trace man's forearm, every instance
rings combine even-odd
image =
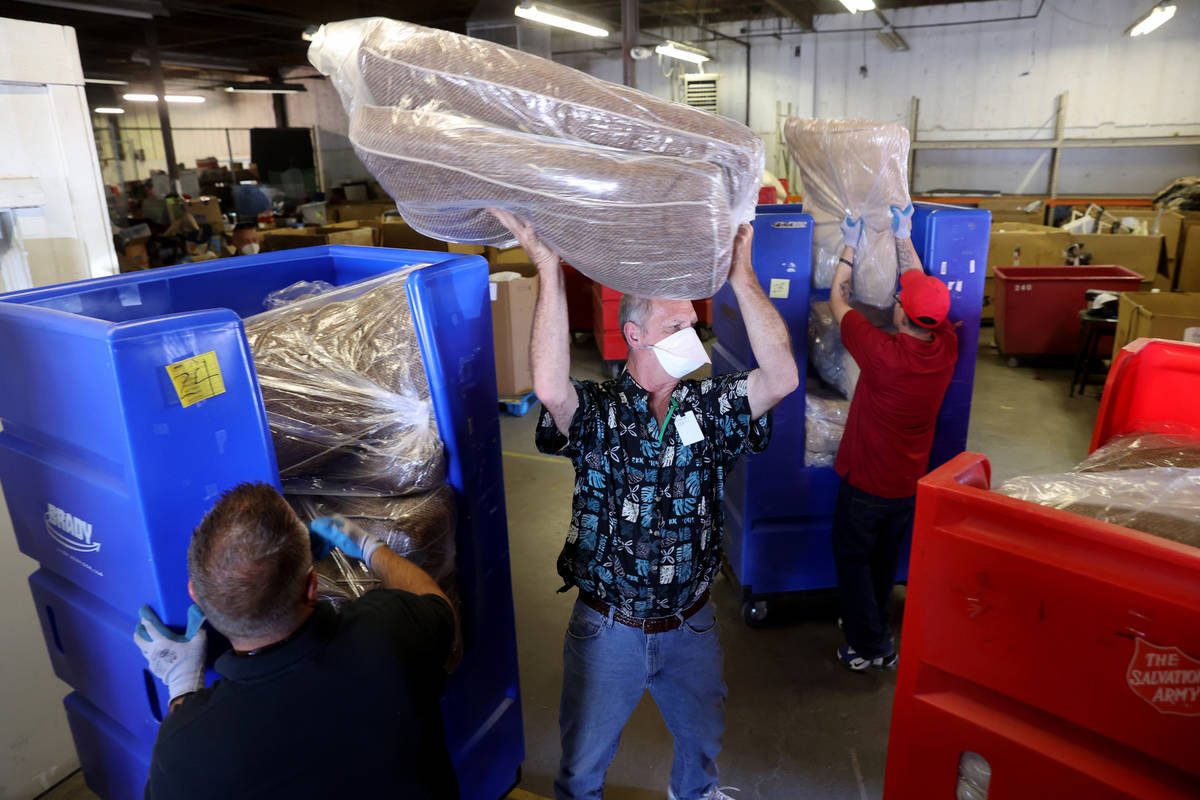
[[[761,377],[766,384],[767,392],[760,398],[765,408],[752,408],[755,417],[765,413],[781,399],[795,389],[799,380],[798,371],[787,327],[777,310],[765,294],[755,275],[750,271],[730,281],[738,302],[751,348]],[[751,392],[752,406],[758,398],[756,392]]]
[[[435,594],[449,601],[445,594],[431,576],[408,559],[398,555],[387,547],[383,546],[376,549],[371,557],[370,568],[381,580],[385,588],[403,590],[418,595]]]
[[[896,248],[899,270],[900,275],[912,269],[923,270],[921,261],[915,250],[911,238],[896,239]]]
[[[849,246],[844,246],[835,273],[830,295],[830,307],[836,321],[840,324],[843,318],[851,309],[850,303],[852,279],[852,271],[848,263],[853,263],[855,249]]]
[[[551,413],[558,427],[565,432],[573,415],[576,396],[570,381],[570,338],[565,283],[561,264],[556,257],[553,263],[546,262],[538,265],[539,275],[539,292],[535,310],[530,348],[531,365],[534,392]]]

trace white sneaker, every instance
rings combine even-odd
[[[738,800],[725,792],[736,792],[740,792],[740,788],[728,787],[716,787],[713,791],[705,800]],[[668,792],[668,800],[678,800],[677,797],[669,787]]]

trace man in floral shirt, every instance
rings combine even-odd
[[[765,449],[770,434],[769,410],[798,385],[798,374],[786,327],[759,284],[750,261],[752,227],[743,224],[735,240],[729,280],[739,304],[759,369],[697,381],[681,379],[709,360],[693,328],[697,320],[691,302],[623,297],[621,327],[630,349],[624,374],[603,384],[571,380],[566,296],[559,259],[526,225],[505,212],[493,212],[509,227],[538,267],[540,284],[531,348],[535,391],[544,406],[535,437],[540,451],[570,457],[577,471],[572,519],[558,567],[567,587],[579,586],[579,595],[566,633],[560,720],[563,754],[555,789],[558,800],[602,797],[605,773],[617,751],[621,730],[647,688],[651,692],[676,743],[668,797],[684,800],[719,798],[716,761],[724,726],[725,686],[709,586],[720,564],[722,528],[721,505],[725,476],[740,454]]]

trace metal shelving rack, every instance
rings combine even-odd
[[[1139,147],[1160,146],[1200,146],[1200,136],[1119,137],[1069,138],[1064,136],[1068,92],[1063,91],[1056,99],[1054,137],[1049,139],[929,140],[915,138],[918,128],[920,99],[914,96],[911,101],[909,129],[912,136],[908,164],[909,186],[911,193],[913,186],[917,150],[1050,149],[1051,157],[1047,193],[1050,198],[1056,198],[1062,150],[1066,149],[1083,148]]]

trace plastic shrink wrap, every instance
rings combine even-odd
[[[565,260],[608,287],[635,295],[687,299],[711,297],[726,279],[736,224],[752,219],[764,160],[764,144],[751,130],[733,121],[606,82],[548,60],[482,40],[381,18],[327,24],[318,31],[308,52],[311,63],[334,82],[350,117],[350,139],[357,153],[395,200],[405,220],[419,232],[441,239],[506,247],[514,243],[510,234],[485,209],[505,208],[524,220]]]
[[[850,401],[814,380],[810,379],[806,388],[805,401],[806,446],[805,459],[805,466],[833,466],[844,432],[849,410]]]
[[[289,303],[245,320],[246,336],[252,350],[285,493],[396,495],[428,491],[443,485],[444,457],[405,288],[407,272],[389,274]]]
[[[1020,477],[1005,482],[996,490],[1005,495],[1086,516],[1190,545],[1200,547],[1200,437],[1156,432],[1131,434],[1117,438],[1097,450],[1074,470],[1066,473]]]
[[[829,288],[842,250],[840,223],[847,216],[864,220],[863,237],[855,254],[853,294],[856,300],[879,308],[890,306],[897,284],[897,261],[889,206],[906,207],[909,203],[907,164],[910,143],[908,131],[902,125],[861,120],[820,120],[788,118],[783,129],[790,154],[800,168],[804,189],[804,210],[814,217],[813,283],[816,288]]]

